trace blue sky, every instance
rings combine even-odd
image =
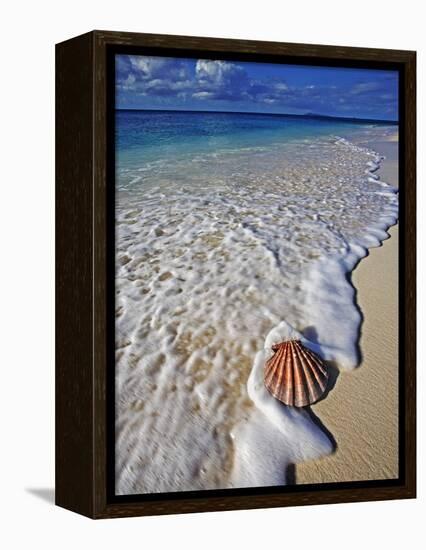
[[[201,110],[214,111],[240,111],[274,113],[302,114],[312,112],[325,115],[398,120],[398,75],[396,71],[302,66],[213,60],[116,55],[116,108]]]

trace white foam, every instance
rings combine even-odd
[[[329,453],[333,445],[307,413],[282,406],[265,393],[261,380],[262,367],[273,338],[283,338],[288,328],[301,334],[306,344],[341,368],[352,369],[359,363],[357,345],[361,319],[347,275],[370,247],[379,245],[398,216],[398,198],[393,188],[373,177],[381,158],[376,154],[342,139],[319,140],[241,151],[230,151],[147,165],[140,183],[134,171],[120,173],[117,201],[117,298],[116,309],[117,351],[116,373],[117,441],[117,492],[122,494],[221,488],[234,486],[283,484],[287,465]]]
[[[321,457],[333,451],[333,444],[327,436],[314,422],[306,410],[285,406],[271,397],[265,387],[263,380],[264,364],[272,354],[271,345],[292,338],[301,339],[304,344],[319,353],[319,346],[311,342],[284,321],[270,331],[265,341],[265,349],[258,352],[255,357],[254,365],[248,380],[247,387],[248,395],[256,408],[237,425],[231,434],[235,444],[234,468],[232,472],[231,487],[248,487],[282,485],[287,483],[286,474],[289,465]]]

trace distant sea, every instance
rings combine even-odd
[[[373,123],[347,122],[340,119],[324,119],[306,116],[242,113],[171,111],[117,110],[116,115],[116,144],[118,159],[118,168],[140,168],[142,163],[186,155],[208,153],[216,153],[220,151],[259,146],[268,146],[274,143],[333,135],[348,136],[379,126],[390,132],[395,131],[392,125],[377,125]]]
[[[388,237],[386,230],[398,220],[398,196],[396,190],[375,175],[382,159],[374,150],[374,141],[387,139],[397,128],[377,123],[256,114],[153,111],[116,111],[116,390],[117,493],[124,494],[286,484],[287,465],[322,456],[333,450],[328,437],[305,412],[272,403],[260,380],[265,356],[274,340],[298,335],[306,338],[306,344],[342,369],[354,369],[359,362],[358,341],[362,319],[348,274],[367,251]]]

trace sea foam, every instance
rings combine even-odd
[[[288,465],[332,453],[333,444],[307,412],[285,407],[270,397],[262,385],[262,369],[274,340],[285,339],[288,333],[297,334],[318,354],[343,369],[354,369],[359,361],[358,341],[361,317],[348,275],[370,247],[379,246],[398,217],[398,196],[394,189],[376,177],[381,158],[375,152],[342,139],[316,138],[261,148],[226,150],[147,163],[140,172],[126,169],[118,173],[116,216],[117,265],[116,270],[116,490],[118,494],[142,493],[285,484]]]

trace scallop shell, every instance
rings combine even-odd
[[[267,389],[276,399],[287,405],[298,407],[304,407],[317,401],[327,389],[328,373],[325,365],[315,353],[303,346],[300,340],[290,340],[273,345],[272,350],[276,353],[265,363],[264,374],[264,382]]]

